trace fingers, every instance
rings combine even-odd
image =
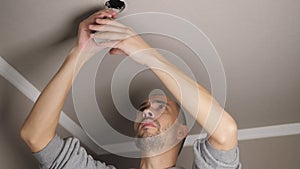
[[[86,28],[89,24],[95,24],[97,19],[110,18],[115,18],[117,14],[115,11],[109,10],[103,10],[98,12],[97,12],[92,15],[83,21],[81,23],[82,27]]]
[[[101,18],[107,17],[111,18],[115,18],[117,14],[115,11],[107,9],[108,10],[103,10],[99,11],[94,14],[95,15]]]
[[[114,15],[110,13],[102,13],[100,14],[95,16],[94,21],[95,23],[96,21],[96,19],[103,19],[108,18],[109,19],[116,18],[116,15]]]
[[[111,25],[120,27],[127,28],[126,26],[116,21],[107,19],[96,19],[96,23],[102,25]]]
[[[121,40],[126,39],[132,36],[134,36],[134,34],[130,29],[126,27],[122,27],[116,26],[117,24],[113,25],[90,25],[89,28],[90,30],[95,31],[96,31],[96,33],[91,35],[91,37],[106,40]]]
[[[117,14],[115,11],[111,10],[103,10],[99,11],[90,16],[87,20],[86,20],[88,24],[95,23],[96,21],[96,19],[112,18],[116,18]]]
[[[106,31],[115,32],[124,33],[128,33],[126,28],[116,26],[110,25],[89,25],[89,29],[95,31],[105,32]]]
[[[96,32],[95,34],[91,34],[91,37],[98,39],[109,40],[111,41],[120,40],[126,39],[130,37],[130,35],[124,33],[116,32],[112,32],[106,31],[108,32]]]
[[[112,41],[103,42],[99,43],[96,43],[97,46],[107,48],[112,48],[116,46],[120,41],[116,40],[112,40]]]

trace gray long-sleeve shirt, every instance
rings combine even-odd
[[[77,138],[71,137],[66,139],[62,139],[56,135],[44,149],[36,153],[33,153],[34,157],[39,161],[41,169],[115,169],[115,166],[107,165],[103,162],[98,161],[94,160],[91,156],[87,154],[86,150],[80,146],[80,142]],[[228,151],[221,151],[216,149],[209,143],[207,138],[195,141],[194,146],[194,151],[195,157],[193,167],[193,169],[241,169],[241,164],[239,161],[239,151],[238,147],[234,147],[234,148]],[[173,167],[172,169],[181,169],[181,167]]]

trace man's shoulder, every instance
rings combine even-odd
[[[74,168],[83,169],[87,168],[90,169],[115,169],[115,167],[101,162],[93,159],[93,157],[88,154],[85,148],[81,147],[79,139],[75,137],[71,136],[72,137],[67,137],[63,139],[57,135],[56,135],[44,149],[39,152],[33,154],[39,162],[40,164],[46,168],[51,168],[54,166],[52,165],[59,166],[64,166],[60,168],[68,169],[72,169]]]
[[[195,158],[194,160],[194,164],[195,168],[208,169],[214,168],[215,169],[226,167],[229,169],[239,169],[241,168],[241,164],[239,160],[239,151],[238,146],[236,146],[230,150],[227,151],[215,149],[209,142],[207,137],[204,138],[198,139],[194,142],[194,146],[193,146]]]

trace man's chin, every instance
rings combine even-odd
[[[142,151],[141,152],[148,154],[148,155],[153,153],[155,154],[160,152],[162,151],[166,141],[164,137],[163,137],[158,133],[152,134],[154,133],[144,133],[136,137],[135,141],[137,148],[138,148]]]
[[[145,131],[140,132],[137,134],[137,138],[146,138],[156,136],[160,134],[161,133],[156,131],[156,132],[151,131],[153,132],[147,130],[143,130]]]
[[[142,133],[144,134],[140,134],[139,133],[138,138],[149,138],[157,135],[155,132],[155,134],[147,132]]]

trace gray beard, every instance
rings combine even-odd
[[[166,142],[166,137],[165,139],[164,134],[157,133],[155,136],[148,137],[142,138],[136,138],[135,141],[136,145],[142,152],[147,153],[157,153],[163,150],[164,147]]]
[[[170,146],[177,144],[175,139],[167,140],[170,139],[170,136],[174,136],[177,130],[177,128],[176,126],[168,127],[161,132],[160,124],[158,123],[157,123],[159,127],[157,132],[151,136],[137,134],[135,141],[137,148],[139,148],[140,149],[142,153],[152,156],[152,155],[159,154],[165,151],[168,147],[171,148]]]

